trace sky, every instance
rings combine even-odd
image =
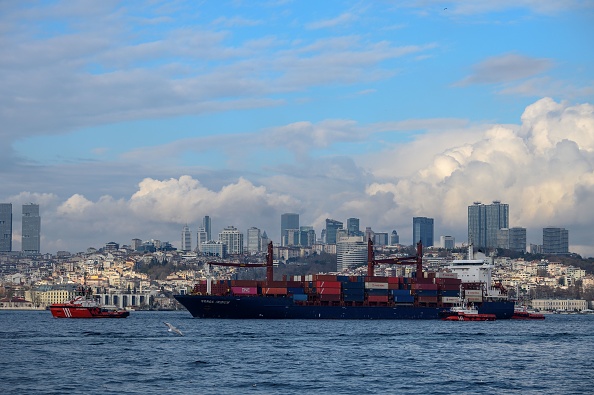
[[[570,251],[594,257],[594,0],[481,0],[321,1],[308,0],[192,1],[21,1],[0,2],[0,202],[13,204],[13,250],[21,250],[21,204],[39,203],[42,220],[41,252],[81,251],[113,241],[130,245],[132,238],[163,240],[180,248],[182,227],[187,223],[194,234],[204,215],[211,216],[213,234],[231,225],[245,233],[252,225],[261,229],[277,244],[280,240],[280,215],[289,212],[300,214],[300,225],[313,225],[319,237],[327,217],[344,222],[354,216],[378,233],[397,230],[402,244],[412,244],[412,217],[434,217],[436,241],[442,235],[454,236],[457,244],[467,242],[467,207],[477,201],[488,204],[496,200],[509,204],[509,225],[527,228],[527,243],[542,244],[542,227],[555,226],[569,230]]]

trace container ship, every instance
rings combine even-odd
[[[422,272],[422,245],[418,242],[416,256],[380,259],[375,259],[373,243],[369,239],[367,276],[355,276],[322,274],[291,277],[282,281],[273,281],[273,245],[269,242],[266,263],[254,264],[208,262],[213,265],[241,267],[266,267],[266,281],[236,280],[200,281],[189,294],[173,296],[196,318],[261,319],[440,319],[449,315],[451,308],[467,302],[467,298],[471,297],[470,302],[483,314],[495,314],[498,319],[512,318],[515,303],[508,301],[504,288],[492,285],[484,276],[491,273],[490,269],[472,271],[481,274],[481,278],[472,278],[466,274],[466,285],[455,271],[433,272]],[[374,275],[374,267],[378,264],[417,265],[413,277],[387,277]],[[462,272],[462,266],[454,262],[451,267]],[[498,297],[492,296],[495,289]],[[468,263],[474,265],[474,261]]]

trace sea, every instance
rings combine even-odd
[[[503,320],[491,322],[459,322],[408,320],[240,320],[194,319],[186,310],[167,312],[132,312],[127,319],[54,319],[49,311],[0,311],[0,394],[283,394],[581,394],[594,394],[594,315],[548,315],[544,321]],[[167,330],[166,321],[181,330],[183,337]]]

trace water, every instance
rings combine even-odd
[[[128,319],[84,320],[53,319],[49,312],[16,312],[0,311],[0,393],[5,394],[335,394],[539,394],[591,394],[594,365],[591,355],[594,337],[594,316],[550,315],[543,321],[448,322],[440,321],[389,321],[209,320],[194,319],[186,312],[132,312]],[[183,338],[166,331],[165,320],[183,331]]]

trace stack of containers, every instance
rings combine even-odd
[[[411,290],[417,297],[419,303],[437,303],[438,299],[438,284],[430,283],[415,283],[411,285]]]
[[[371,276],[367,276],[365,280],[365,290],[367,294],[367,298],[368,302],[381,303],[387,303],[389,299],[389,285],[387,277]]]
[[[437,273],[435,280],[439,287],[439,295],[441,298],[442,303],[449,304],[454,304],[459,303],[460,299],[460,288],[461,280],[456,277],[458,276],[454,273],[440,272],[442,273]]]
[[[333,275],[317,275],[315,285],[316,292],[318,295],[320,301],[331,302],[340,301],[341,297],[341,282],[337,280],[337,276]]]
[[[346,302],[363,302],[365,299],[365,283],[359,280],[364,278],[360,276],[350,276],[346,281],[342,282],[342,286],[343,300]]]

